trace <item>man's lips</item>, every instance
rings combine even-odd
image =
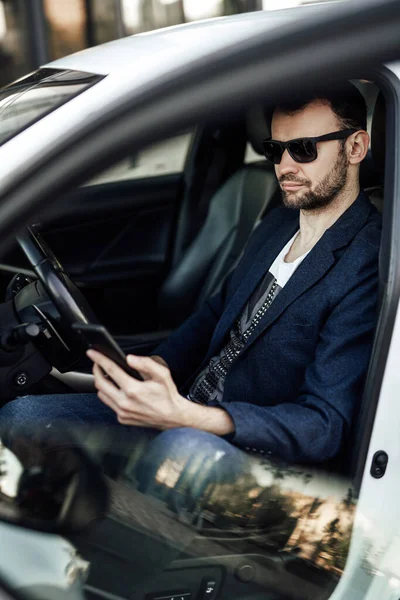
[[[291,182],[286,182],[282,183],[281,182],[281,187],[286,191],[296,191],[300,189],[300,188],[304,186],[304,184]]]

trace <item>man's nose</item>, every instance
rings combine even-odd
[[[291,173],[298,173],[299,169],[299,165],[290,155],[286,148],[282,156],[281,161],[278,167],[280,174],[283,175]]]

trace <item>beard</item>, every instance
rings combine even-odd
[[[346,185],[348,173],[348,164],[346,154],[343,147],[339,153],[338,157],[335,164],[331,170],[316,186],[314,190],[310,189],[299,195],[281,190],[282,197],[284,205],[289,208],[308,210],[316,210],[324,208],[331,204],[337,197]],[[300,183],[310,187],[311,183],[307,180],[300,180],[291,174],[280,178],[278,183],[291,182],[289,181]]]

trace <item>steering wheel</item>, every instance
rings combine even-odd
[[[81,292],[64,271],[62,266],[41,238],[39,238],[29,226],[22,233],[17,236],[17,241],[34,270],[38,278],[46,292],[60,314],[65,324],[70,326],[74,323],[96,323],[98,322],[90,306]]]

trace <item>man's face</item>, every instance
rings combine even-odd
[[[346,184],[349,165],[345,149],[340,141],[334,140],[317,143],[318,156],[316,160],[310,163],[299,163],[293,160],[286,149],[279,165],[275,165],[275,170],[282,192],[284,204],[289,207],[306,210],[316,210],[327,206],[334,201]],[[314,101],[299,111],[293,114],[287,114],[276,109],[272,121],[272,136],[274,140],[284,141],[305,137],[315,137],[336,131],[340,129],[337,119],[330,106],[319,101]]]

